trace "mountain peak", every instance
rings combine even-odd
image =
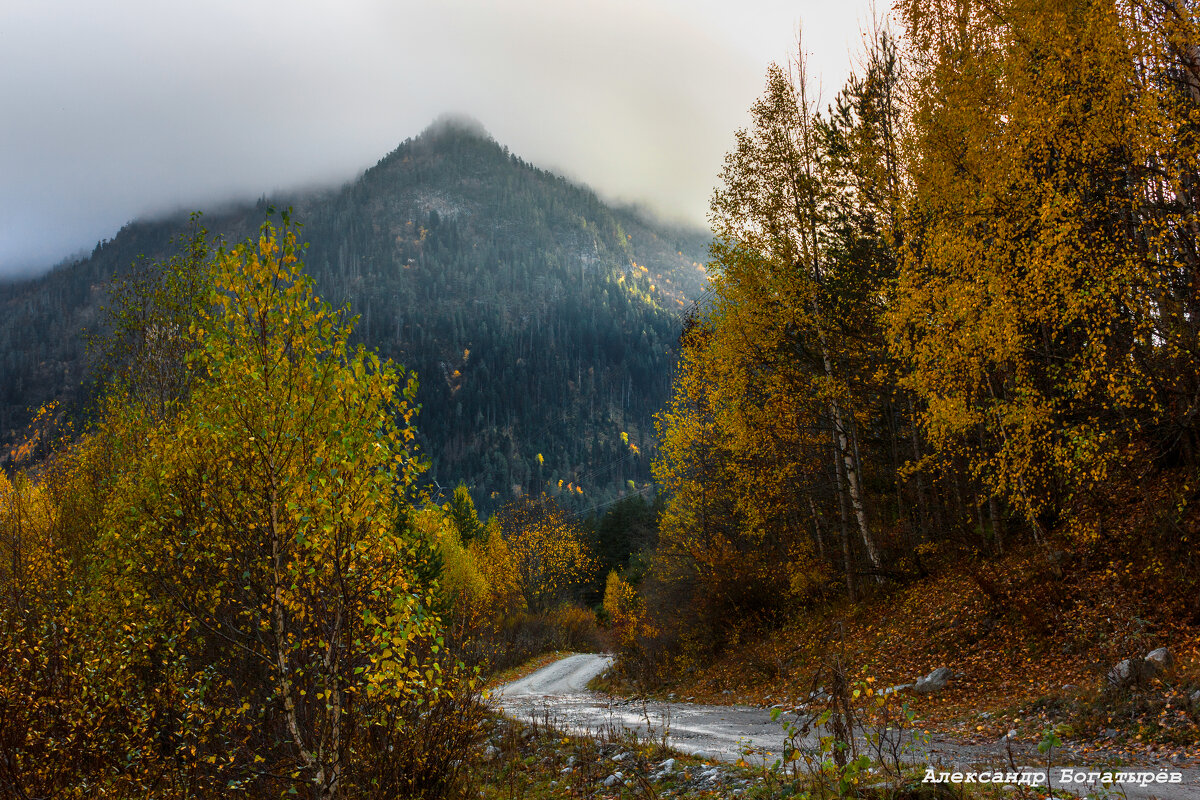
[[[432,122],[421,134],[419,138],[438,138],[447,134],[463,134],[480,139],[489,140],[493,138],[481,122],[477,119],[469,115],[461,113],[443,113]]]

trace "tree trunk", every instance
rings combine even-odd
[[[881,568],[881,562],[867,523],[866,510],[859,479],[858,465],[853,448],[847,437],[839,404],[835,401],[831,404],[839,452],[843,463],[847,487],[851,503],[867,555],[873,567],[877,569]]]
[[[852,550],[849,533],[847,501],[844,488],[843,465],[840,456],[835,433],[831,431],[833,448],[835,481],[840,515],[840,536],[842,548],[844,570],[848,596],[851,602],[856,601],[856,592],[852,554]]]
[[[819,560],[825,562],[829,561],[826,556],[820,521],[820,516],[811,494],[808,499],[813,519],[814,529],[814,536],[817,546]]]

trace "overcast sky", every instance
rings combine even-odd
[[[643,203],[666,216],[701,224],[725,152],[763,86],[766,66],[792,55],[800,25],[811,72],[821,76],[826,102],[844,81],[870,9],[865,0],[371,0],[0,0],[0,276],[36,271],[112,235],[132,218],[308,185],[341,183],[352,178],[444,112],[471,114],[517,155],[591,185],[607,198]]]

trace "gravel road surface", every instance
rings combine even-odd
[[[752,763],[772,762],[782,754],[785,736],[780,723],[770,719],[770,711],[755,707],[702,705],[678,702],[644,701],[606,695],[589,690],[586,684],[614,662],[611,656],[592,654],[570,655],[525,677],[500,687],[491,694],[492,701],[514,718],[542,720],[574,733],[599,733],[614,729],[628,729],[655,740],[665,737],[674,749],[702,757],[731,762],[743,758]],[[936,738],[927,744],[911,743],[907,760],[933,766],[940,771],[1012,771],[1005,745],[967,745]],[[1115,796],[1167,800],[1200,800],[1200,770],[1156,763],[1120,768],[1125,771],[1182,773],[1182,784],[1123,785],[1121,790],[1108,789]],[[1057,753],[1050,775],[1053,788],[1058,789],[1062,770],[1104,771],[1097,755],[1075,755],[1068,746]],[[1045,761],[1030,744],[1013,744],[1013,755],[1018,768],[1045,771]],[[1098,787],[1080,783],[1070,787],[1076,794],[1095,791]],[[815,738],[804,744],[815,745]]]

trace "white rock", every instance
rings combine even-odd
[[[1119,688],[1128,685],[1131,681],[1134,671],[1133,665],[1131,659],[1124,659],[1111,668],[1106,677],[1108,683],[1113,686]]]
[[[1158,663],[1138,658],[1133,659],[1125,659],[1116,664],[1109,672],[1107,676],[1107,683],[1116,688],[1124,688],[1145,683],[1157,674],[1161,669]]]
[[[611,788],[623,782],[623,774],[619,771],[611,774],[604,780],[603,785]]]
[[[945,667],[939,667],[927,675],[918,679],[912,689],[921,694],[931,694],[942,690],[949,682],[953,674],[949,668]]]
[[[1174,664],[1174,660],[1173,655],[1168,647],[1160,647],[1148,653],[1145,659],[1146,663],[1155,664],[1156,672],[1160,674],[1168,674],[1173,670]]]

